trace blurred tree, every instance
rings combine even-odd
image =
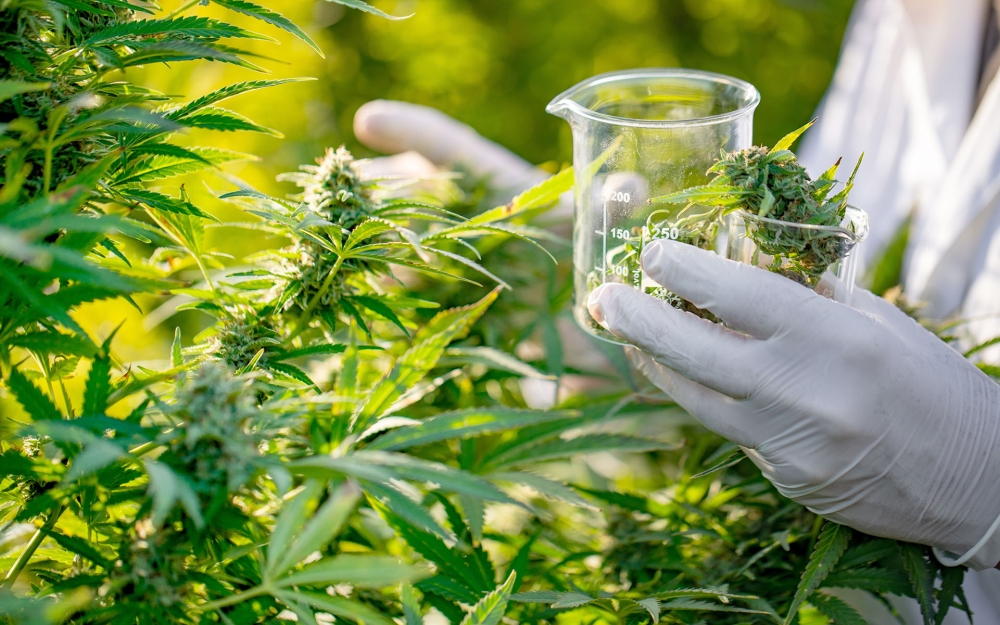
[[[351,120],[356,109],[366,101],[379,98],[399,99],[434,106],[461,120],[532,161],[570,160],[569,128],[543,111],[548,101],[564,89],[593,74],[634,67],[681,66],[720,72],[750,81],[760,89],[763,101],[757,112],[755,141],[768,144],[809,119],[830,81],[853,0],[505,0],[408,0],[376,3],[385,10],[416,15],[402,22],[390,22],[323,3],[317,4],[316,26],[327,25],[331,36],[325,79],[331,93],[329,114],[334,116],[342,140],[352,144]]]

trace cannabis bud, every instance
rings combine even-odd
[[[301,172],[280,175],[279,180],[292,181],[304,191],[297,197],[309,210],[327,220],[349,230],[371,215],[375,204],[372,197],[375,185],[362,179],[357,163],[352,155],[344,146],[335,149],[329,147],[324,156],[317,160],[317,165],[305,165],[300,167]]]
[[[211,497],[221,484],[233,493],[248,481],[256,471],[261,437],[254,429],[261,415],[256,405],[256,398],[251,379],[234,376],[223,363],[210,361],[202,365],[186,383],[178,389],[175,402],[168,410],[178,425],[170,434],[169,453],[160,458],[178,472],[193,477],[195,492]]]
[[[275,328],[270,317],[246,305],[228,309],[218,324],[217,331],[211,342],[210,353],[234,370],[238,371],[247,367],[259,351],[264,350],[257,362],[257,368],[267,370],[269,362],[269,351],[280,344],[279,334]]]
[[[300,227],[311,231],[314,236],[302,236],[298,233],[292,246],[283,250],[273,273],[285,279],[279,299],[282,309],[297,308],[307,316],[321,310],[328,310],[336,306],[349,290],[347,282],[352,274],[375,269],[359,259],[338,262],[338,257],[316,239],[336,240],[329,243],[335,247],[341,245],[353,229],[374,215],[379,204],[374,196],[377,184],[362,178],[357,162],[348,150],[342,146],[335,150],[331,148],[312,166],[302,166],[300,171],[279,176],[279,180],[293,181],[303,192],[292,198],[302,203],[304,209],[325,222],[336,224],[339,228],[324,228],[321,224],[309,225],[309,216],[305,218]]]
[[[854,244],[842,237],[831,236],[830,228],[839,228],[846,221],[847,199],[857,172],[856,168],[840,192],[830,197],[840,160],[814,182],[789,148],[812,123],[784,137],[773,149],[759,146],[723,154],[707,173],[714,178],[710,183],[658,198],[650,201],[688,205],[669,225],[709,234],[699,240],[704,248],[710,247],[723,216],[741,211],[746,227],[746,235],[757,247],[755,255],[764,254],[771,258],[767,269],[814,288],[826,270],[847,256]]]

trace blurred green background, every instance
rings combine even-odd
[[[635,67],[680,66],[721,72],[750,81],[763,93],[757,115],[756,140],[768,144],[808,120],[830,81],[852,0],[410,0],[376,3],[398,14],[416,13],[409,21],[389,22],[320,2],[315,6],[316,27],[324,26],[332,39],[323,80],[329,87],[329,114],[335,119],[337,138],[351,144],[351,117],[364,101],[379,98],[400,99],[438,107],[533,162],[570,160],[569,132],[564,123],[545,114],[544,107],[558,93],[593,74]]]
[[[756,117],[756,142],[769,143],[808,120],[829,83],[853,0],[373,0],[378,8],[397,15],[414,14],[409,20],[390,21],[321,0],[283,0],[266,3],[301,25],[325,51],[325,59],[298,40],[250,18],[235,17],[240,26],[278,38],[278,42],[259,41],[246,46],[262,56],[258,61],[274,77],[313,76],[317,81],[285,85],[227,101],[224,105],[282,133],[284,138],[262,134],[190,132],[191,144],[222,146],[256,156],[256,160],[226,166],[226,171],[271,194],[293,193],[289,184],[275,182],[275,175],[313,161],[327,147],[345,143],[361,157],[373,154],[356,143],[351,130],[354,111],[369,99],[401,99],[437,107],[533,162],[557,165],[570,161],[570,130],[564,122],[543,112],[546,104],[562,90],[596,73],[641,66],[683,66],[720,72],[748,80],[759,88],[763,98]],[[150,311],[169,311],[177,304],[152,295],[136,298],[144,313],[122,302],[102,302],[83,307],[76,317],[96,337],[105,337],[124,321],[115,343],[118,357],[125,362],[161,360],[166,356],[174,325],[183,325],[186,345],[207,319],[193,310],[171,317]],[[246,69],[214,62],[128,70],[131,78],[185,101],[224,85],[260,76]],[[181,183],[194,200],[224,221],[246,221],[247,216],[214,196],[233,187],[222,176],[204,175],[166,181],[161,190],[176,195]],[[243,230],[213,229],[215,245],[239,262],[245,256],[276,242]],[[198,6],[194,13],[234,20],[234,14]],[[181,0],[164,0],[165,13],[183,4]]]

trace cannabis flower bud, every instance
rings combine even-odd
[[[163,458],[174,470],[192,477],[196,492],[211,497],[218,486],[223,484],[232,493],[248,481],[256,471],[261,437],[254,429],[261,415],[256,403],[252,380],[234,376],[228,368],[219,362],[207,362],[177,391],[175,404],[170,408],[170,415],[179,423],[169,443],[169,453]]]
[[[299,197],[308,209],[329,221],[349,230],[353,228],[371,214],[375,204],[372,197],[375,184],[363,180],[357,166],[357,162],[349,151],[342,146],[335,150],[329,147],[323,158],[317,159],[317,165],[306,165],[301,167],[301,172],[284,176],[280,179],[291,180],[303,190]]]
[[[773,149],[759,146],[723,154],[707,173],[714,177],[710,183],[650,200],[651,203],[685,204],[686,206],[669,226],[675,231],[681,230],[680,225],[713,235],[703,238],[701,247],[709,247],[722,217],[740,210],[746,227],[746,237],[755,244],[769,270],[787,277],[811,288],[816,286],[826,271],[849,254],[855,242],[848,237],[831,236],[831,229],[842,228],[847,216],[847,199],[860,163],[839,192],[831,196],[840,160],[819,178],[813,181],[790,149],[794,142],[811,124],[792,132],[777,143]]]
[[[726,154],[711,168],[710,173],[717,174],[713,184],[725,184],[752,192],[743,197],[741,209],[756,216],[789,222],[825,225],[836,225],[843,217],[843,207],[820,204],[816,197],[817,188],[804,168],[790,152],[783,157],[775,157],[767,147],[756,146],[751,148]]]
[[[356,258],[341,262],[327,247],[318,242],[317,238],[336,239],[332,245],[340,245],[353,229],[373,215],[380,203],[374,198],[376,183],[364,180],[352,155],[344,147],[329,149],[316,165],[300,167],[301,171],[280,176],[279,180],[293,181],[303,192],[293,198],[301,202],[306,210],[325,221],[339,225],[342,230],[305,226],[314,236],[302,236],[300,232],[295,232],[293,246],[283,249],[272,273],[285,281],[280,287],[282,308],[286,310],[294,308],[310,314],[335,307],[348,290],[347,283],[351,275],[372,270],[368,262]]]
[[[280,345],[279,335],[270,318],[249,307],[239,306],[226,311],[226,316],[221,319],[211,345],[210,353],[234,370],[241,370],[249,364],[260,350],[265,350],[256,364],[258,368],[266,370],[268,366],[268,353],[272,347]]]

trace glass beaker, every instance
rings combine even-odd
[[[646,241],[668,237],[714,249],[714,235],[688,230],[683,223],[672,221],[682,207],[667,210],[650,204],[649,199],[709,182],[707,172],[721,153],[751,146],[753,112],[760,100],[758,91],[749,83],[718,74],[682,69],[639,69],[599,75],[582,82],[556,97],[545,110],[567,120],[572,128],[575,177],[574,260],[574,316],[581,327],[596,337],[616,343],[622,342],[595,323],[585,306],[590,292],[605,282],[625,283],[652,293],[659,290],[640,269],[639,256]]]
[[[844,218],[838,226],[823,226],[788,222],[760,217],[740,210],[730,215],[727,248],[727,257],[732,260],[757,266],[782,275],[802,284],[833,300],[850,305],[856,277],[856,248],[866,238],[869,228],[868,214],[862,210],[848,206]]]

